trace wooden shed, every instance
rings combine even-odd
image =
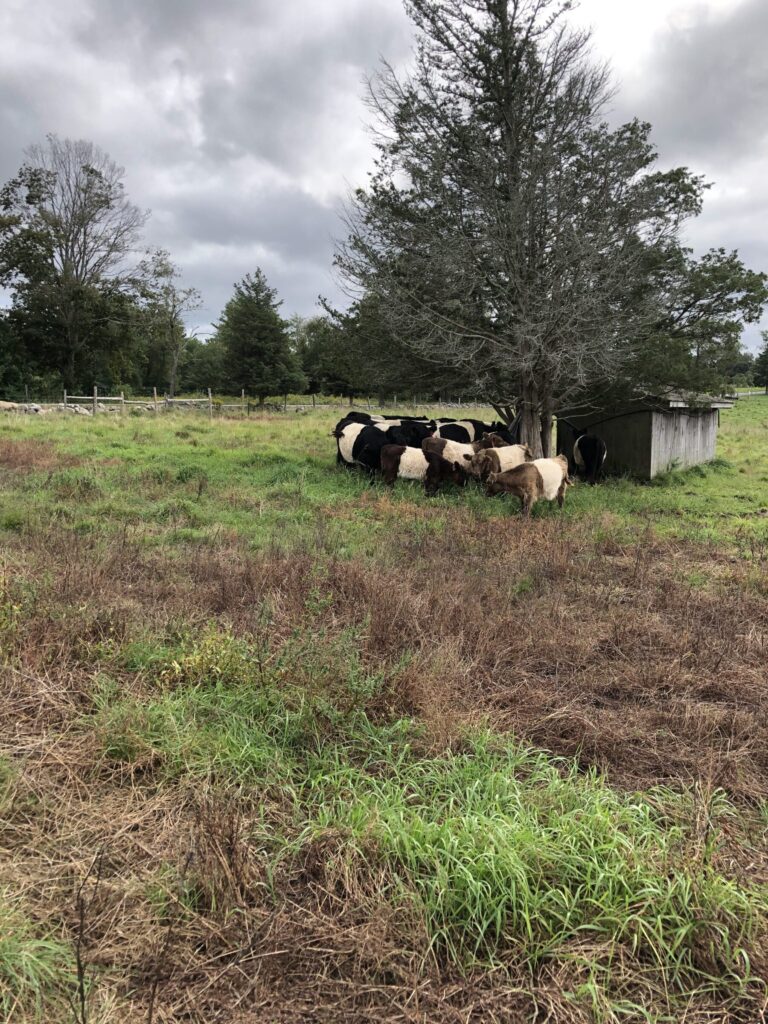
[[[605,441],[607,448],[605,472],[609,474],[628,474],[643,479],[651,479],[659,473],[676,468],[685,468],[714,459],[720,409],[733,407],[733,400],[701,396],[667,395],[662,397],[644,397],[600,410],[584,406],[560,410],[557,419],[557,453],[566,453],[571,461],[575,437],[574,428],[594,433]]]

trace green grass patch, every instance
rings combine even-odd
[[[57,820],[55,811],[105,799],[105,816],[79,808],[93,834],[109,833],[121,785],[143,830],[143,801],[168,802],[165,832],[139,881],[125,862],[125,876],[159,922],[184,920],[190,939],[178,962],[207,948],[206,913],[228,927],[254,910],[254,929],[295,897],[311,899],[304,865],[320,873],[318,887],[351,921],[404,921],[403,956],[442,980],[469,974],[492,986],[500,976],[530,993],[565,976],[580,1020],[680,1021],[690,1013],[757,1005],[761,983],[751,976],[766,936],[768,893],[762,884],[768,812],[749,803],[759,793],[761,602],[768,594],[768,400],[756,396],[724,413],[717,461],[644,484],[624,478],[570,490],[563,511],[541,501],[528,524],[519,519],[516,502],[487,499],[475,485],[427,499],[416,483],[398,483],[392,491],[335,465],[334,412],[209,422],[182,416],[18,419],[1,425],[5,442],[26,441],[2,467],[0,659],[17,670],[6,706],[21,747],[0,763],[0,804],[18,855],[42,876],[31,831],[62,866],[58,896],[72,891],[71,864],[83,859],[78,827]],[[0,913],[0,1011],[56,1020],[61,980],[71,968],[65,950],[35,923],[65,912],[7,901]],[[237,894],[173,863],[175,837],[194,833],[197,794],[223,794],[247,863]],[[733,799],[686,784],[719,766]],[[389,984],[389,968],[364,968],[353,977],[362,990]],[[134,982],[136,958],[112,964],[121,999]],[[316,960],[317,975],[345,974],[347,945],[337,959]],[[590,765],[614,771],[644,792],[613,789]],[[50,742],[59,759],[75,748],[71,775],[40,756]],[[566,753],[563,759],[525,745],[512,728]],[[44,793],[45,815],[18,803],[26,792]],[[113,854],[131,850],[132,825],[122,824]],[[648,741],[648,766],[621,774],[633,752],[641,759]],[[106,935],[101,953],[118,958],[119,936]],[[241,948],[244,936],[235,930],[216,953]],[[650,787],[659,779],[677,779],[678,791]],[[201,960],[191,978],[209,978]],[[44,791],[55,774],[56,797]]]
[[[72,980],[72,953],[57,939],[40,933],[8,891],[0,891],[0,1013],[7,1024],[17,1021],[39,1021],[64,1018],[67,1008],[66,994],[67,986]]]
[[[384,502],[391,512],[376,511],[375,519],[405,520],[415,530],[442,530],[444,523],[439,510],[464,507],[481,519],[517,516],[516,502],[488,499],[474,483],[462,491],[447,489],[436,499],[426,499],[419,486],[401,482],[390,492],[377,484],[371,486],[362,474],[337,468],[330,430],[339,415],[337,411],[198,423],[180,415],[147,417],[137,429],[134,420],[115,418],[22,420],[15,426],[14,437],[53,440],[65,455],[82,460],[84,466],[55,473],[6,474],[6,499],[24,496],[0,516],[0,529],[19,531],[36,515],[43,518],[66,506],[80,513],[69,520],[73,529],[112,530],[117,519],[158,524],[152,539],[178,543],[177,528],[200,530],[192,539],[202,540],[206,529],[216,527],[242,535],[253,547],[301,545],[309,540],[317,517],[343,517],[345,537],[340,543],[346,555],[377,550],[369,535],[372,504]],[[649,485],[626,479],[610,479],[597,489],[579,485],[569,492],[563,513],[543,502],[534,509],[534,516],[592,520],[605,512],[615,517],[618,533],[651,524],[657,534],[731,543],[737,532],[760,533],[768,513],[768,396],[743,397],[733,410],[723,412],[717,460],[707,465],[660,475]]]
[[[138,767],[164,779],[193,778],[261,793],[276,810],[264,815],[252,840],[272,873],[330,835],[342,842],[347,872],[383,871],[386,881],[378,896],[395,907],[407,906],[424,925],[424,954],[459,968],[512,966],[534,973],[543,962],[564,957],[583,941],[601,948],[589,970],[606,1006],[618,999],[614,975],[630,961],[664,985],[673,1004],[680,1007],[696,992],[730,999],[743,993],[750,977],[749,952],[768,911],[768,891],[729,880],[712,865],[717,829],[704,848],[695,841],[694,814],[685,815],[679,794],[618,794],[596,774],[479,729],[468,733],[459,751],[431,755],[423,750],[419,722],[371,714],[389,685],[386,673],[372,675],[361,668],[353,631],[332,640],[321,633],[294,638],[280,649],[212,630],[187,642],[165,666],[153,661],[159,693],[154,699],[106,701],[94,721],[107,763]],[[733,812],[719,794],[719,822]]]

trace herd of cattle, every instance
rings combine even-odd
[[[427,495],[434,495],[447,481],[463,487],[471,477],[482,482],[488,496],[509,492],[520,499],[522,513],[527,516],[538,499],[557,501],[561,508],[567,486],[571,484],[568,458],[562,454],[552,458],[534,459],[527,445],[517,443],[505,424],[498,422],[487,424],[475,419],[455,420],[408,416],[386,416],[352,411],[337,424],[332,433],[337,442],[337,464],[362,467],[372,475],[379,472],[384,483],[391,487],[398,478],[422,481]],[[606,455],[605,443],[600,439],[580,431],[574,446],[573,463],[592,485],[598,481]]]

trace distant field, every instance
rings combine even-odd
[[[562,512],[541,503],[526,524],[510,501],[486,499],[474,486],[427,499],[415,483],[388,490],[334,464],[333,411],[210,421],[203,415],[0,419],[0,910],[0,1018],[12,1022],[452,1022],[757,1022],[765,1012],[768,969],[768,398],[754,395],[723,414],[717,462],[643,485],[624,479],[570,489]]]

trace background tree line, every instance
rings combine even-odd
[[[198,290],[182,284],[182,273],[166,250],[142,251],[141,232],[148,215],[129,201],[123,185],[124,171],[93,143],[50,136],[44,145],[31,147],[18,173],[0,189],[0,283],[11,290],[11,306],[0,311],[0,395],[5,398],[41,397],[89,391],[95,382],[102,390],[119,389],[140,392],[156,387],[170,394],[209,388],[261,398],[285,393],[330,391],[349,395],[436,394],[442,386],[460,394],[463,383],[459,375],[446,371],[437,380],[434,367],[395,339],[385,326],[376,297],[364,298],[342,313],[327,307],[316,318],[282,318],[279,299],[258,267],[238,282],[209,339],[186,326],[203,304]]]
[[[766,298],[766,277],[745,267],[737,253],[716,249],[697,259],[679,240],[679,225],[699,212],[706,185],[684,167],[659,173],[647,126],[636,122],[611,131],[597,119],[607,89],[605,73],[586,61],[586,37],[558,28],[559,8],[545,0],[419,0],[408,6],[421,35],[416,74],[402,83],[386,65],[375,89],[376,112],[390,128],[379,137],[379,161],[369,189],[357,192],[336,261],[354,293],[346,311],[322,301],[318,316],[283,318],[280,301],[258,267],[237,283],[209,339],[188,328],[203,300],[165,250],[142,251],[141,232],[148,215],[131,203],[124,190],[123,170],[92,143],[51,137],[28,151],[19,172],[0,189],[0,283],[12,292],[11,306],[0,312],[0,397],[40,397],[102,389],[189,391],[208,389],[257,397],[302,392],[385,398],[444,397],[493,402],[507,417],[524,417],[529,437],[546,437],[549,420],[562,403],[634,389],[717,390],[727,384],[768,384],[768,340],[757,361],[740,346],[743,324],[758,318]]]

